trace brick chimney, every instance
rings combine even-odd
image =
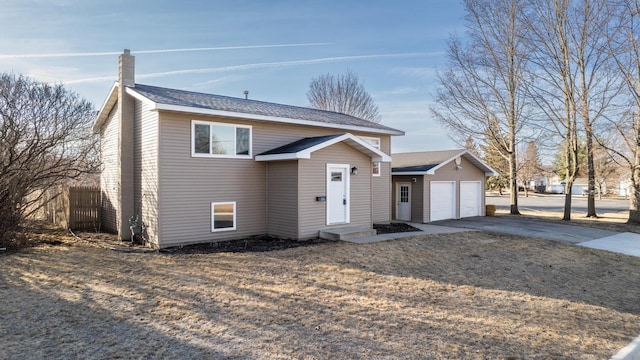
[[[117,107],[119,120],[119,196],[118,219],[118,235],[121,240],[129,240],[131,236],[129,225],[129,218],[134,215],[134,129],[135,131],[134,122],[135,103],[133,98],[125,92],[128,87],[135,87],[135,57],[130,54],[130,50],[126,49],[119,57],[118,101]]]

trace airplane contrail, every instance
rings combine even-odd
[[[396,54],[379,54],[367,55],[347,56],[302,60],[246,64],[212,68],[190,69],[135,75],[138,79],[163,77],[176,75],[195,74],[210,73],[227,72],[260,68],[293,66],[333,62],[379,58],[392,57],[412,57],[427,56],[430,54],[424,53],[400,53]],[[110,80],[115,80],[117,76],[107,76],[105,77],[97,77],[74,80],[63,82],[67,84],[91,82]]]
[[[249,49],[262,48],[293,47],[330,45],[332,43],[297,43],[295,44],[278,44],[256,45],[237,46],[217,47],[188,48],[170,49],[145,50],[135,51],[131,51],[132,54],[146,54],[159,53],[182,52],[208,51],[225,50]],[[44,58],[67,57],[79,57],[102,56],[106,56],[121,55],[120,51],[116,52],[90,52],[68,53],[33,54],[0,54],[0,59],[33,58]]]

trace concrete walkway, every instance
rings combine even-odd
[[[345,240],[344,241],[363,244],[396,239],[415,236],[448,233],[452,233],[468,231],[474,231],[476,230],[461,228],[428,224],[406,223],[423,231],[381,234],[370,236]]]

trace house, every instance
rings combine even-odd
[[[621,176],[619,176],[614,194],[622,197],[627,198],[632,195],[633,189],[633,184],[631,180],[631,173],[628,171],[623,171]]]
[[[317,237],[321,230],[349,227],[372,227],[372,223],[391,221],[390,183],[390,160],[391,136],[405,134],[399,130],[344,114],[279,104],[157,87],[135,83],[134,57],[126,49],[119,59],[119,78],[110,91],[96,118],[93,129],[101,138],[100,148],[103,164],[101,175],[103,229],[117,233],[122,240],[131,238],[130,219],[141,225],[141,236],[149,246],[160,248],[205,242],[212,242],[261,235],[303,240]]]
[[[402,153],[393,154],[392,169],[393,202],[392,217],[396,220],[426,223],[439,220],[460,218],[485,215],[485,180],[487,176],[497,176],[496,172],[484,162],[465,149],[454,150]]]

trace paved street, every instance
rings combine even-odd
[[[518,205],[521,210],[556,212],[562,212],[564,208],[564,200],[565,196],[560,194],[530,194],[530,196],[525,198],[522,192],[518,198]],[[629,210],[629,200],[605,198],[601,200],[596,199],[596,214],[624,212]],[[498,195],[487,195],[486,200],[486,204],[495,204],[499,210],[508,210],[510,205],[509,194],[500,196]],[[572,198],[572,213],[578,214],[587,212],[587,196],[575,195]]]

